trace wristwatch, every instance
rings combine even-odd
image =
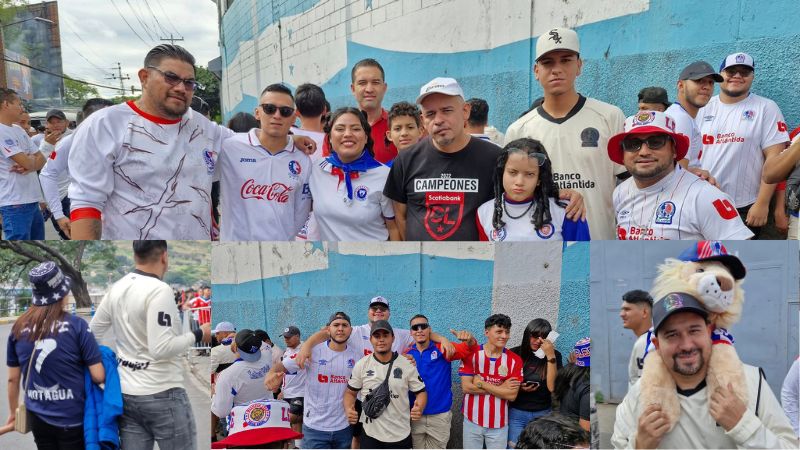
[[[546,362],[551,363],[556,363],[556,358],[554,357],[546,360],[548,361]]]
[[[483,385],[481,381],[479,381],[476,383],[476,387],[480,389],[482,389]]]

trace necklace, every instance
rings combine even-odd
[[[533,200],[530,201],[527,208],[520,214],[518,216],[514,216],[510,214],[507,208],[505,199],[504,197],[503,206],[503,207],[505,215],[511,219],[518,219],[524,216],[530,211],[534,204]]]

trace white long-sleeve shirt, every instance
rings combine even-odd
[[[184,385],[183,370],[179,357],[184,352],[195,342],[194,332],[183,332],[181,322],[171,287],[153,275],[135,271],[126,275],[114,284],[103,298],[89,326],[99,342],[109,329],[113,330],[119,363],[118,367],[122,392],[131,395],[150,395]]]
[[[704,387],[690,396],[679,395],[681,409],[679,421],[674,428],[663,436],[658,447],[679,449],[696,448],[758,448],[762,449],[797,448],[798,442],[778,401],[766,382],[762,379],[759,406],[756,412],[760,376],[758,368],[746,364],[744,368],[748,389],[748,403],[746,411],[734,428],[727,432],[719,426],[709,412],[709,397],[708,388]],[[639,416],[642,412],[639,400],[641,378],[629,390],[623,401],[617,408],[611,444],[616,448],[635,449]]]
[[[57,220],[65,217],[69,214],[69,211],[64,212],[60,201],[68,195],[68,189],[71,179],[67,164],[73,138],[72,130],[67,130],[70,132],[64,136],[54,145],[43,140],[40,146],[40,150],[47,159],[45,165],[39,174],[39,179],[44,196],[49,208],[53,215]]]
[[[781,403],[786,414],[796,435],[800,438],[800,413],[798,412],[800,399],[800,357],[794,361],[784,380],[781,392]]]

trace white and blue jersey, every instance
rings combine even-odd
[[[480,240],[485,241],[586,241],[590,240],[589,224],[585,221],[576,221],[566,218],[565,208],[557,203],[555,199],[549,198],[549,206],[552,220],[537,230],[531,222],[531,216],[536,205],[531,205],[531,201],[515,202],[504,197],[504,204],[502,220],[506,223],[501,229],[495,230],[492,225],[492,219],[494,211],[494,199],[487,201],[477,209],[477,218]]]

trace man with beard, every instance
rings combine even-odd
[[[681,406],[681,414],[678,422],[670,431],[668,421],[659,404],[653,404],[642,407],[639,401],[640,387],[639,382],[630,388],[622,403],[618,406],[611,442],[615,448],[797,448],[797,442],[792,429],[777,400],[757,367],[744,365],[748,389],[748,404],[743,403],[734,393],[731,386],[722,386],[710,393],[707,388],[706,379],[712,344],[711,334],[715,326],[708,321],[708,313],[697,299],[685,293],[671,293],[654,303],[653,316],[655,335],[652,340],[659,354],[652,357],[661,357],[674,381]]]
[[[362,358],[362,349],[348,344],[352,329],[350,318],[345,312],[336,312],[330,317],[327,327],[330,339],[313,347],[310,360],[305,363],[306,377],[304,400],[303,436],[302,448],[326,448],[349,449],[352,441],[352,431],[343,407],[342,401],[346,387],[356,361]],[[294,354],[273,366],[265,380],[266,387],[275,392],[280,386],[285,373],[294,373],[301,369]]]
[[[684,135],[675,132],[675,121],[665,113],[654,111],[642,111],[626,119],[623,132],[612,137],[608,142],[608,155],[611,160],[624,166],[633,176],[614,188],[613,201],[617,225],[617,238],[621,240],[702,239],[748,239],[753,235],[743,223],[727,195],[705,181],[675,163],[686,156],[690,140]]]

